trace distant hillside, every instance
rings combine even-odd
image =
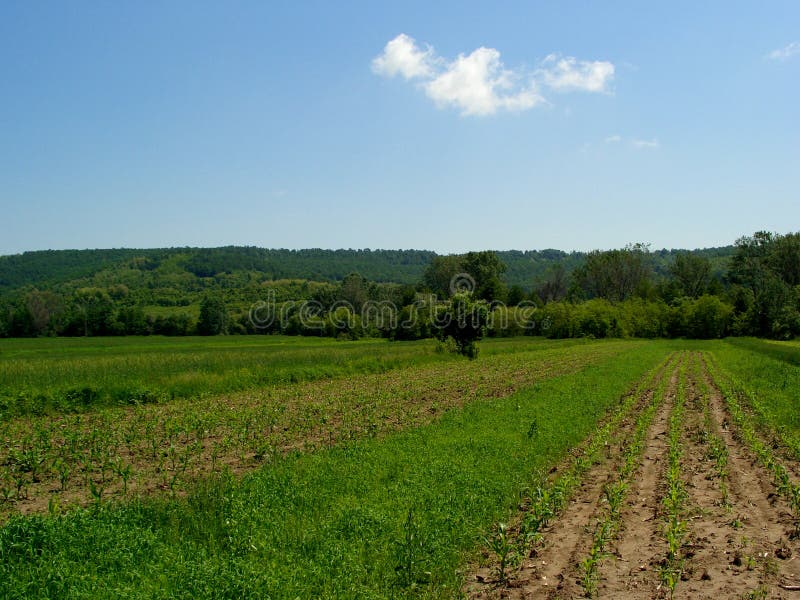
[[[436,253],[422,250],[329,250],[317,249],[295,250],[229,246],[218,248],[47,250],[0,257],[0,295],[11,296],[14,292],[33,287],[65,291],[92,286],[126,285],[130,291],[147,290],[149,296],[154,290],[185,291],[201,291],[210,287],[236,288],[272,280],[303,280],[335,283],[354,271],[372,281],[384,283],[416,284]],[[528,290],[544,278],[553,265],[561,264],[570,272],[584,261],[585,253],[547,249],[539,251],[501,251],[497,253],[507,267],[505,278],[508,285],[518,285]],[[727,261],[733,252],[733,246],[693,251],[710,259],[718,276],[727,271]],[[677,250],[660,250],[652,252],[655,274],[664,274]]]

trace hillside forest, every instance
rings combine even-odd
[[[487,336],[540,335],[552,338],[585,337],[675,337],[712,338],[749,335],[785,340],[800,335],[800,233],[757,232],[725,247],[696,250],[651,250],[647,244],[631,244],[621,249],[588,252],[538,251],[483,251],[451,256],[416,250],[274,250],[250,247],[38,251],[0,257],[0,337],[157,335],[278,334],[360,338],[416,339],[436,336],[438,314],[454,295],[465,291],[485,308]],[[469,285],[460,288],[460,278]]]

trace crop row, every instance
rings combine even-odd
[[[709,371],[716,385],[722,393],[727,407],[736,428],[735,432],[742,442],[748,447],[758,460],[772,475],[777,492],[787,500],[792,510],[795,523],[795,533],[800,535],[800,485],[793,481],[789,471],[775,454],[771,446],[762,439],[753,422],[752,415],[743,405],[754,400],[753,396],[748,396],[741,387],[737,386],[734,378],[720,368],[712,356],[705,354],[706,362]]]
[[[625,448],[621,461],[617,478],[605,486],[604,495],[606,510],[599,516],[595,525],[592,543],[588,555],[581,563],[583,588],[587,596],[594,596],[596,592],[599,565],[606,554],[606,548],[618,533],[621,523],[621,512],[625,502],[633,476],[641,463],[641,459],[647,434],[653,422],[656,412],[664,401],[669,378],[662,376],[651,398],[650,402],[639,415],[631,436],[625,438]],[[678,358],[678,364],[683,359]]]
[[[589,469],[600,462],[604,454],[610,446],[623,443],[628,429],[620,426],[630,417],[650,389],[663,379],[663,374],[675,356],[670,354],[666,359],[652,369],[629,391],[600,428],[574,451],[569,465],[550,484],[540,483],[534,488],[529,505],[521,521],[516,535],[512,535],[505,523],[497,523],[493,535],[485,542],[497,557],[497,574],[500,582],[507,578],[507,567],[514,564],[542,539],[542,529],[561,513],[572,497]]]
[[[664,535],[667,545],[666,559],[661,568],[660,575],[662,582],[671,595],[674,594],[675,588],[680,578],[683,568],[682,545],[687,532],[687,524],[685,506],[688,496],[686,489],[681,477],[681,459],[683,454],[682,435],[682,426],[687,384],[685,365],[681,365],[676,395],[669,421],[668,436],[666,478],[666,488],[662,502],[664,513]]]
[[[504,397],[523,386],[599,362],[621,351],[626,346],[613,344],[490,356],[477,363],[455,362],[340,380],[329,380],[263,389],[257,393],[118,409],[109,409],[82,414],[17,419],[0,425],[0,504],[7,510],[43,510],[56,489],[57,501],[71,502],[101,501],[109,496],[165,490],[175,493],[200,476],[230,468],[237,471],[268,462],[289,452],[304,452],[358,438],[379,436],[387,432],[427,422],[449,409],[480,398]]]
[[[800,369],[797,365],[797,358],[800,354],[795,346],[760,340],[734,340],[714,348],[713,355],[716,363],[724,372],[743,404],[752,412],[758,431],[773,441],[779,441],[783,456],[793,461],[800,460],[800,413],[797,409],[797,391],[800,387]]]
[[[700,407],[703,417],[703,426],[699,433],[700,437],[699,444],[707,449],[707,459],[712,461],[714,465],[714,474],[717,479],[721,497],[721,502],[724,507],[729,506],[729,494],[728,485],[729,475],[728,468],[729,454],[727,446],[718,432],[718,424],[712,416],[709,402],[710,390],[708,384],[702,376],[702,366],[700,360],[692,362],[691,375],[694,386],[694,395]]]

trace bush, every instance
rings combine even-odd
[[[686,311],[686,335],[691,338],[704,339],[722,338],[727,335],[731,322],[733,307],[714,296],[704,295],[694,301],[683,304]]]

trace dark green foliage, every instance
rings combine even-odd
[[[567,295],[569,284],[569,276],[565,268],[561,263],[557,263],[550,268],[545,278],[537,287],[536,292],[541,301],[545,303],[563,300]]]
[[[228,333],[229,318],[227,308],[223,300],[217,297],[208,296],[202,302],[200,308],[200,313],[197,326],[198,333],[201,335],[216,335]]]
[[[452,339],[457,352],[472,359],[476,358],[478,354],[477,342],[482,338],[486,331],[489,312],[488,306],[485,301],[473,299],[472,293],[467,292],[454,294],[445,309],[439,312],[437,319],[439,326],[436,331],[438,336],[441,340]]]
[[[711,281],[711,263],[709,259],[689,253],[680,253],[675,256],[674,261],[669,268],[669,272],[676,286],[677,295],[697,298],[706,292]]]
[[[552,302],[535,311],[532,316],[534,323],[532,333],[552,338],[587,337],[640,337],[644,338],[667,337],[684,337],[704,339],[723,337],[729,334],[732,325],[733,307],[717,297],[705,295],[695,300],[686,298],[671,306],[661,301],[647,301],[636,298],[620,303],[613,303],[600,299],[580,303]]]
[[[248,247],[33,252],[0,258],[0,337],[142,335],[158,335],[275,333],[341,337],[381,336],[393,339],[416,339],[437,334],[431,318],[437,312],[426,291],[443,303],[456,291],[469,289],[478,300],[528,306],[530,296],[539,304],[564,301],[605,300],[633,311],[627,316],[596,302],[579,310],[554,308],[550,320],[561,324],[546,332],[523,319],[491,326],[490,336],[538,332],[551,336],[671,335],[678,336],[757,335],[783,339],[800,335],[800,234],[779,235],[761,232],[738,240],[736,247],[692,251],[660,250],[651,252],[643,243],[605,252],[565,253],[558,250],[485,252],[440,256],[425,251],[343,250],[270,250]],[[698,301],[703,295],[714,296],[734,310],[723,319],[701,317],[686,300]],[[268,299],[282,316],[263,326],[250,318],[251,307]],[[393,318],[385,318],[384,306],[394,304]],[[628,303],[638,298],[647,301],[647,306]],[[502,315],[518,317],[519,313],[510,310]],[[343,307],[351,313],[342,321]]]
[[[451,287],[451,283],[456,276],[464,271],[463,257],[459,255],[434,256],[422,275],[422,283],[424,287],[438,298],[443,300],[447,298],[452,294]]]
[[[685,314],[686,326],[685,335],[697,339],[711,339],[724,337],[728,334],[733,310],[731,306],[715,296],[704,295],[695,301],[681,307]]]
[[[527,295],[524,289],[521,286],[515,285],[510,287],[506,298],[506,304],[511,307],[520,305],[519,304],[527,299]]]
[[[783,236],[766,232],[756,232],[753,236],[740,238],[737,242],[730,273],[730,280],[739,286],[734,297],[737,307],[743,312],[738,319],[738,333],[746,335],[756,335],[783,339],[787,339],[800,334],[800,298],[797,285],[800,275],[800,234],[792,233]]]
[[[584,264],[575,271],[574,278],[577,295],[587,298],[601,298],[614,302],[627,300],[635,295],[645,297],[653,272],[648,246],[643,244],[632,244],[621,250],[595,251],[589,253]]]
[[[480,252],[470,252],[465,255],[463,261],[464,271],[474,279],[476,288],[472,291],[475,298],[489,302],[500,301],[506,301],[506,290],[505,285],[501,279],[507,268],[497,254],[491,251],[484,251]]]

